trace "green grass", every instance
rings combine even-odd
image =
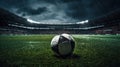
[[[62,58],[55,56],[50,47],[50,45],[51,39],[55,36],[53,35],[15,35],[11,36],[5,35],[1,35],[0,38],[0,67],[11,66],[11,67],[15,66],[26,67],[63,67],[61,66],[66,67],[119,67],[120,65],[120,35],[72,35],[75,39],[76,43],[74,52],[73,56],[66,58]]]

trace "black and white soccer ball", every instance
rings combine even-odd
[[[62,35],[58,35],[54,36],[51,42],[51,47],[54,53],[59,56],[64,56],[62,57],[66,56],[64,57],[72,55],[75,47],[75,42],[72,36],[71,36],[67,34],[60,34]]]

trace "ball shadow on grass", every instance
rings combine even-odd
[[[52,55],[55,57],[61,59],[79,59],[80,57],[80,56],[76,54],[73,54],[68,56],[64,56]]]

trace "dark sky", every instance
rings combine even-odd
[[[35,21],[48,23],[52,23],[57,22],[57,23],[68,22],[75,22],[92,19],[100,16],[105,15],[110,12],[116,10],[120,8],[120,0],[0,0],[0,7],[4,8],[20,16],[31,19]]]

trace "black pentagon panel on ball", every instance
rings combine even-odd
[[[68,41],[68,39],[63,36],[60,35],[60,37],[58,43],[61,43],[65,41]]]
[[[75,43],[74,40],[70,40],[72,49],[73,51],[75,47]]]
[[[56,45],[52,47],[52,50],[57,54],[59,54],[58,45]]]

